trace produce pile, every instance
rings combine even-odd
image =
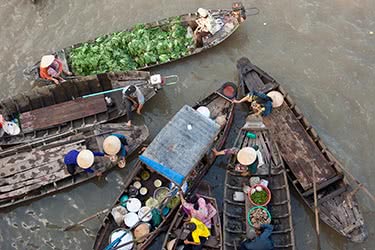
[[[250,218],[252,225],[257,225],[268,224],[270,223],[270,219],[266,211],[260,208],[256,208],[258,209],[253,210],[250,215]]]
[[[251,194],[251,197],[250,195],[252,201],[257,204],[264,204],[268,199],[268,195],[266,191],[262,190],[258,191],[255,191],[255,192]]]
[[[161,27],[147,28],[142,24],[136,25],[134,29],[130,31],[117,32],[110,35],[106,35],[99,37],[93,42],[83,44],[80,47],[74,48],[70,51],[68,59],[73,72],[78,75],[86,75],[97,74],[112,71],[125,71],[132,70],[152,64],[165,62],[185,56],[189,54],[189,48],[193,47],[193,38],[188,35],[186,27],[182,25],[180,18],[173,18],[169,24]]]

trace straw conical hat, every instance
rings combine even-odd
[[[207,17],[209,13],[208,10],[207,10],[203,8],[198,8],[197,13],[198,11],[198,14],[202,17]]]
[[[239,151],[237,155],[237,159],[239,163],[245,166],[247,166],[253,163],[256,159],[257,154],[256,153],[255,149],[251,147],[244,147]]]
[[[121,147],[121,142],[119,138],[115,136],[111,135],[106,138],[105,139],[103,143],[103,148],[105,153],[109,155],[115,155],[120,151]]]
[[[4,121],[3,123],[3,127],[2,127],[4,131],[5,132],[10,135],[18,135],[20,132],[21,131],[19,126],[16,123],[12,122]]]
[[[42,68],[46,68],[46,67],[50,66],[55,59],[56,58],[52,55],[46,55],[42,57],[40,65]]]
[[[93,165],[94,161],[94,155],[90,150],[84,149],[86,150],[83,150],[78,154],[77,159],[78,166],[84,169],[90,168]]]
[[[280,107],[283,103],[284,99],[282,94],[280,92],[276,91],[271,91],[266,95],[269,96],[272,100],[272,106],[275,108]]]
[[[145,223],[141,223],[140,225],[135,228],[134,233],[135,238],[138,239],[150,233],[150,228],[149,224]]]

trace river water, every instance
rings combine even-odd
[[[220,86],[225,81],[236,81],[236,60],[242,56],[247,56],[256,64],[273,76],[287,89],[326,143],[349,171],[375,193],[374,176],[375,107],[373,100],[375,93],[374,81],[375,63],[375,0],[332,0],[328,1],[304,0],[255,0],[245,2],[245,7],[259,7],[260,14],[249,18],[235,34],[222,44],[199,55],[154,69],[153,72],[179,75],[180,82],[163,90],[145,106],[143,116],[137,119],[136,123],[147,122],[153,138],[183,104],[192,104]],[[36,61],[45,53],[107,33],[124,29],[136,23],[145,22],[194,11],[199,7],[214,8],[230,8],[231,1],[140,0],[136,1],[106,0],[38,0],[34,6],[30,0],[0,0],[0,75],[1,97],[30,89],[30,83],[22,78],[22,70]],[[84,218],[111,205],[120,192],[127,171],[114,170],[104,180],[87,183],[73,189],[4,211],[0,211],[0,249],[91,249],[96,232],[100,225],[100,220],[91,221],[83,230],[64,233],[60,231],[61,227]],[[375,206],[361,191],[357,194],[369,231],[369,239],[361,245],[348,242],[324,225],[321,225],[321,239],[322,249],[332,250],[351,249],[355,250],[374,249],[375,237]],[[297,249],[315,249],[314,216],[293,192],[293,216]],[[220,159],[208,175],[219,201],[223,191],[224,159]]]

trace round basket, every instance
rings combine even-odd
[[[219,92],[228,98],[231,99],[235,98],[237,95],[237,88],[236,84],[235,84],[231,82],[227,82],[223,84],[220,89]]]
[[[268,187],[265,186],[261,184],[255,184],[255,185],[251,187],[248,193],[248,196],[250,203],[256,206],[267,206],[271,199],[271,192]],[[268,197],[267,201],[266,202],[262,204],[258,204],[254,202],[251,198],[251,191],[257,187],[258,187],[258,186],[262,188],[267,193]]]
[[[253,227],[253,225],[251,221],[251,212],[259,208],[267,212],[268,217],[271,221],[272,218],[270,213],[266,207],[260,206],[256,206],[252,208],[251,208],[248,213],[247,216],[247,220],[250,226]]]

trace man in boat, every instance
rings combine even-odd
[[[64,162],[67,167],[67,171],[73,176],[74,176],[77,167],[83,168],[85,172],[91,173],[95,173],[96,176],[101,176],[102,173],[100,171],[96,171],[91,168],[94,162],[94,157],[97,156],[103,157],[105,154],[101,152],[93,152],[89,150],[85,149],[80,152],[76,150],[72,150],[67,153],[64,158]]]
[[[253,112],[254,115],[259,116],[268,116],[272,111],[273,100],[268,96],[266,94],[255,91],[252,91],[247,95],[240,100],[233,100],[233,103],[238,104],[238,103],[249,102],[251,103],[251,108]]]
[[[232,5],[232,10],[231,15],[235,18],[236,18],[239,23],[241,23],[246,20],[246,12],[244,7],[242,3],[240,2],[234,2]]]
[[[133,115],[132,114],[132,109],[133,105],[136,109],[136,111],[140,116],[144,103],[145,99],[144,96],[138,87],[134,85],[129,85],[124,88],[122,94],[123,92],[123,104],[125,104],[125,107],[128,121],[126,125],[131,126],[132,122]],[[121,111],[120,114],[123,114],[124,111]]]
[[[235,147],[218,151],[214,148],[213,147],[212,151],[215,157],[223,155],[237,155],[237,161],[240,163],[235,165],[235,170],[242,173],[240,174],[243,176],[248,176],[256,173],[257,172],[257,168],[263,165],[264,163],[263,157],[258,145],[253,145],[250,147],[245,147],[241,149]]]
[[[105,139],[103,143],[103,148],[105,153],[109,155],[112,162],[119,160],[118,161],[118,167],[123,168],[125,167],[126,163],[126,158],[125,158],[129,149],[128,147],[128,143],[125,135],[114,133],[105,138]]]
[[[199,250],[203,249],[204,244],[207,240],[210,235],[211,235],[210,231],[207,227],[203,222],[196,218],[191,218],[189,222],[184,225],[185,229],[189,230],[190,232],[188,236],[184,241],[184,250]]]
[[[198,12],[199,19],[198,17],[195,22],[189,22],[189,25],[192,29],[194,33],[193,37],[194,37],[196,47],[198,48],[203,47],[203,38],[209,35],[213,35],[218,31],[221,29],[222,25],[219,24],[215,19],[209,12],[208,10],[201,8],[199,8],[197,12]]]
[[[69,71],[65,71],[63,67],[63,63],[57,58],[53,55],[46,55],[42,57],[40,65],[40,77],[48,80],[52,80],[55,84],[59,84],[60,82],[64,82],[65,80],[62,76],[61,77],[62,73],[69,76],[73,74]]]
[[[274,249],[273,242],[271,238],[271,235],[273,230],[273,226],[269,224],[261,224],[263,225],[259,226],[254,225],[255,232],[254,233],[250,235],[249,239],[246,240],[242,242],[240,246],[240,250],[272,250]]]

